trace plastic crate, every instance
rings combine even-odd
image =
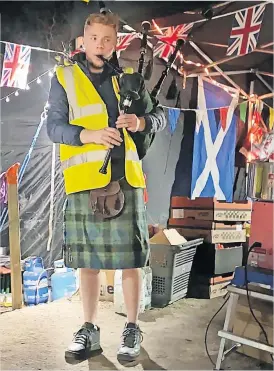
[[[151,245],[151,256],[150,265],[152,269],[152,306],[165,306],[185,297],[187,293],[189,280],[191,269],[197,246],[203,243],[203,239],[194,239],[196,240],[188,241],[180,246],[170,245],[171,246],[163,245]]]

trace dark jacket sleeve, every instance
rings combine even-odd
[[[146,123],[145,128],[145,129],[142,133],[146,134],[159,132],[160,131],[164,130],[167,124],[167,119],[164,110],[161,106],[156,106],[149,114],[145,114],[144,117]]]
[[[64,89],[57,79],[56,74],[52,78],[47,107],[45,108],[46,114],[46,119],[47,133],[52,142],[57,143],[65,144],[75,146],[79,146],[83,145],[80,139],[80,133],[84,128],[80,126],[69,124],[69,106],[67,97],[66,93]]]

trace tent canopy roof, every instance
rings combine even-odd
[[[213,2],[195,2],[195,8],[190,9],[190,2],[172,2],[172,7],[170,2],[163,1],[157,2],[146,2],[130,2],[128,7],[123,7],[121,2],[117,2],[107,3],[112,11],[116,12],[134,28],[140,30],[142,21],[154,19],[159,27],[163,28],[180,24],[193,22],[205,19],[200,10],[206,5],[212,5],[214,12],[214,16],[231,13],[249,7],[263,3],[259,1]],[[226,46],[228,42],[235,14],[231,14],[226,16],[204,22],[194,24],[192,35],[193,40],[206,55],[215,62],[226,58]],[[267,72],[273,73],[273,54],[260,52],[254,52],[247,55],[235,58],[223,63],[219,64],[220,68],[225,71],[238,71],[256,69]],[[259,37],[257,48],[269,43],[273,42],[273,3],[266,3],[266,7]],[[205,64],[209,64],[188,43],[183,50],[186,59]],[[269,93],[269,89],[259,80],[256,86],[257,94],[262,94]],[[230,77],[243,87],[247,81],[243,82],[243,78],[235,75]],[[273,87],[273,77],[263,76],[266,82]],[[204,43],[214,43],[223,45],[223,47],[218,47],[206,44]],[[265,49],[273,50],[273,45]],[[216,72],[212,67],[211,72]]]
[[[113,13],[118,13],[121,19],[138,31],[141,31],[141,23],[146,20],[150,21],[154,19],[160,28],[198,21],[206,19],[200,12],[206,7],[213,6],[214,16],[230,13],[262,3],[259,1],[243,1],[221,2],[212,1],[208,2],[178,1],[173,2],[167,1],[130,1],[126,3],[121,1],[108,1],[104,3]],[[192,33],[193,40],[199,47],[213,62],[221,60],[226,57],[226,46],[228,42],[235,13],[227,16],[195,24]],[[273,74],[273,54],[258,52],[254,52],[244,56],[242,56],[220,64],[220,68],[225,71],[238,71],[256,69],[263,71],[269,72]],[[273,3],[266,3],[266,7],[260,33],[257,47],[273,42]],[[183,52],[186,59],[206,65],[209,63],[188,44],[184,46]],[[87,11],[79,3],[75,5],[75,17],[84,21],[87,15]],[[246,89],[247,77],[235,75],[230,77],[243,88]],[[258,95],[269,93],[269,90],[259,79],[256,88]],[[99,9],[98,2],[89,2],[89,12],[98,12]],[[264,76],[264,78],[271,87],[273,84],[273,77]],[[217,47],[202,43],[204,42],[221,44],[225,47]],[[82,31],[82,26],[76,32],[79,36]],[[158,34],[154,31],[149,31],[151,36]],[[273,49],[273,45],[265,49]],[[216,72],[214,68],[211,68],[211,72]],[[203,72],[201,68],[199,72]]]
[[[133,2],[128,3],[129,7],[123,7],[121,3],[113,2],[110,7],[113,12],[118,12],[118,14],[136,29],[140,29],[141,21],[154,19],[160,28],[205,19],[200,13],[200,9],[206,3],[200,2],[196,2],[196,9],[183,14],[184,8],[190,8],[189,2],[174,2],[172,3],[164,1],[158,2],[156,7],[154,2]],[[203,41],[227,45],[232,25],[234,14],[232,15],[197,24],[193,33],[193,38],[198,41]],[[235,68],[246,69],[259,67],[264,61],[273,60],[273,55],[262,53],[252,53],[246,56],[238,58],[226,63],[227,66]],[[273,41],[273,4],[267,3],[258,43],[259,46]],[[223,2],[205,2],[214,6],[219,5],[214,10],[215,15],[229,13],[258,4],[263,3],[259,1],[250,2],[239,1],[228,4]],[[207,45],[204,50],[212,59],[217,60],[223,58],[226,52],[226,48],[219,48]],[[188,5],[183,5],[183,3],[188,3]]]

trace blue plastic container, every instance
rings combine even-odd
[[[76,278],[74,269],[65,267],[63,259],[62,259],[55,262],[54,261],[55,272],[51,275],[52,299],[53,301],[56,300],[66,297],[70,297],[75,293],[76,289]]]
[[[30,257],[25,260],[24,265],[23,281],[24,303],[29,306],[48,302],[49,295],[48,282],[48,276],[47,272],[44,268],[43,261],[41,257]]]

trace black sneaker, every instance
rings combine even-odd
[[[86,322],[74,336],[73,342],[69,346],[65,354],[65,359],[70,363],[75,360],[76,361],[84,360],[89,358],[90,356],[100,354],[102,353],[102,349],[100,345],[100,329],[96,326],[90,323]]]
[[[135,361],[139,356],[140,355],[141,343],[143,339],[142,333],[138,325],[131,323],[126,324],[126,325],[122,334],[122,339],[120,347],[117,353],[118,362],[119,361],[124,361],[128,362]]]

